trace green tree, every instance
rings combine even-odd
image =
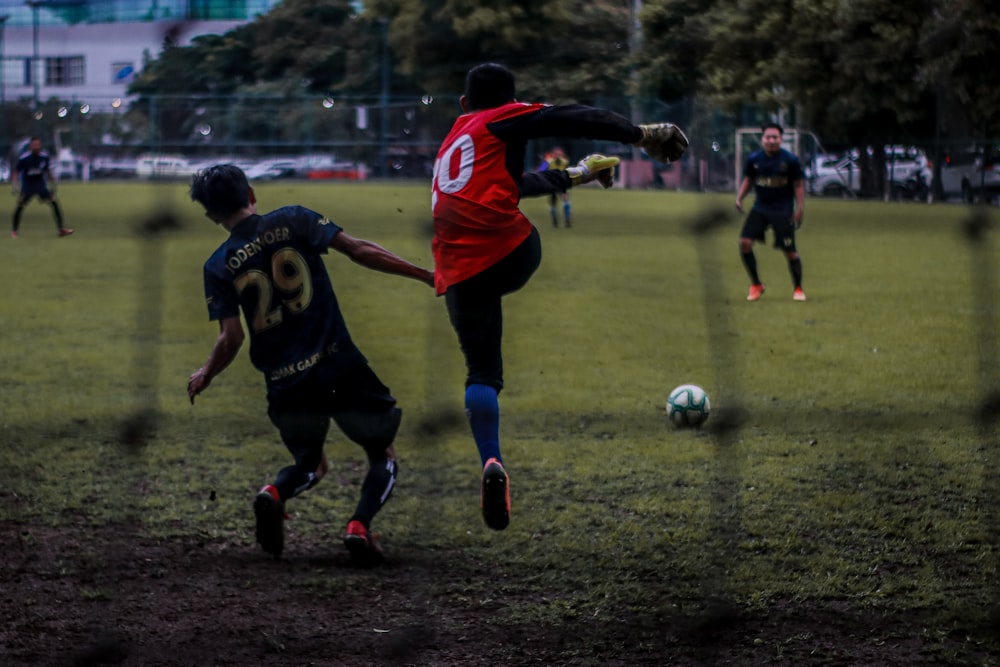
[[[557,102],[594,100],[625,95],[629,80],[630,3],[623,1],[538,0],[534,2],[489,0],[377,0],[370,5],[370,12],[391,20],[390,39],[401,72],[413,78],[423,90],[437,94],[458,94],[462,89],[466,72],[473,65],[488,61],[500,62],[514,70],[518,78],[519,95],[525,98]]]

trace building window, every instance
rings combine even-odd
[[[3,86],[21,86],[26,85],[25,81],[26,71],[23,58],[4,58],[0,63],[2,80]]]
[[[45,84],[49,86],[65,86],[82,85],[84,81],[84,56],[74,56],[70,57],[45,58]]]

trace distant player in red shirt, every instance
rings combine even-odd
[[[609,188],[618,159],[592,154],[566,170],[524,171],[527,140],[544,137],[571,137],[613,141],[641,146],[655,159],[666,162],[680,158],[689,143],[680,129],[669,123],[638,126],[616,112],[580,105],[556,106],[516,102],[514,73],[501,65],[490,63],[476,66],[468,72],[461,103],[464,114],[458,117],[437,154],[432,185],[432,205],[435,233],[432,245],[435,262],[435,287],[438,295],[444,295],[451,323],[458,336],[467,366],[465,406],[482,464],[481,507],[486,525],[502,531],[510,521],[509,479],[500,453],[498,394],[503,387],[501,298],[525,285],[540,263],[541,247],[538,231],[519,209],[520,197],[545,195],[595,180]]]

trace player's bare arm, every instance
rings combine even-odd
[[[748,177],[744,177],[743,181],[742,181],[736,196],[735,205],[736,210],[742,212],[742,202],[751,188],[751,181]]]
[[[804,214],[805,192],[805,188],[804,179],[800,179],[794,182],[794,190],[796,205],[794,215],[794,219],[796,227],[800,227],[803,221]]]
[[[434,287],[434,276],[433,272],[418,266],[398,256],[379,245],[370,241],[352,237],[342,231],[335,235],[329,246],[344,254],[357,263],[372,270],[413,278],[430,286]]]
[[[244,341],[245,336],[238,316],[220,319],[220,333],[206,363],[189,377],[188,390],[189,397],[193,405],[194,398],[209,386],[213,378],[223,371],[235,358]]]

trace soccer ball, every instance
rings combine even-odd
[[[710,401],[708,395],[701,387],[691,384],[684,384],[673,389],[669,395],[666,406],[667,413],[672,422],[679,427],[699,427],[708,419],[710,412]]]

